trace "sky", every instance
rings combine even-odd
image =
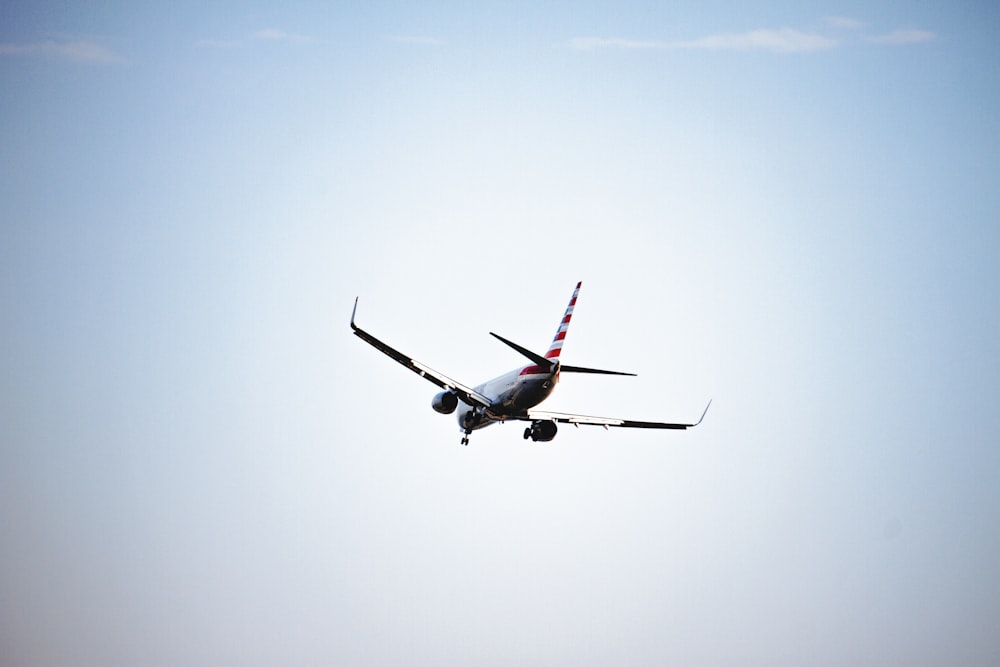
[[[773,2],[203,3],[5,2],[0,12],[0,663],[12,667],[43,665],[980,665],[1000,663],[1000,47],[1000,11],[990,3],[866,2]],[[454,419],[430,409],[437,389],[350,334],[349,317],[358,296],[358,324],[411,356],[471,386],[524,363],[488,331],[544,352],[577,281],[584,283],[562,355],[565,363],[638,372],[638,378],[565,376],[545,409],[643,420],[694,421],[713,398],[706,420],[693,431],[563,428],[551,443],[524,442],[517,423],[476,431],[465,448]]]

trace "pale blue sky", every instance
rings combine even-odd
[[[0,661],[7,665],[425,664],[980,665],[1000,662],[1000,229],[1000,12],[987,3],[489,3],[286,4],[196,3],[183,5],[27,2],[0,8],[0,596]],[[691,420],[714,398],[707,420],[695,431],[659,433],[563,428],[551,444],[525,443],[516,424],[477,431],[466,449],[453,419],[431,411],[433,388],[349,334],[348,320],[355,295],[363,325],[429,365],[472,385],[522,363],[488,331],[544,350],[577,280],[585,283],[563,354],[567,363],[638,371],[639,378],[566,377],[546,408],[640,419]]]

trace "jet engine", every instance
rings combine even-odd
[[[557,432],[557,425],[555,421],[547,420],[540,420],[532,423],[530,427],[526,428],[524,432],[524,439],[531,438],[532,441],[539,442],[547,442],[553,440]]]
[[[458,396],[450,391],[443,391],[434,396],[432,400],[432,406],[435,411],[442,414],[450,414],[454,412],[458,404]]]

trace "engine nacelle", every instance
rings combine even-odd
[[[456,410],[458,403],[458,396],[450,391],[443,391],[434,396],[432,400],[432,406],[435,411],[442,414],[451,414]]]
[[[526,428],[524,434],[525,439],[531,438],[532,441],[539,442],[547,442],[553,440],[557,433],[557,425],[555,421],[547,420],[540,420],[532,423],[530,427]]]

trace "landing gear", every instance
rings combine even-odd
[[[459,425],[465,436],[461,440],[461,444],[466,447],[469,443],[469,437],[474,429],[480,426],[484,420],[480,408],[474,407],[463,414],[460,414]]]
[[[549,442],[554,438],[557,432],[557,426],[555,421],[551,420],[537,420],[532,422],[531,426],[525,429],[524,436],[525,440],[530,439],[535,442]]]

